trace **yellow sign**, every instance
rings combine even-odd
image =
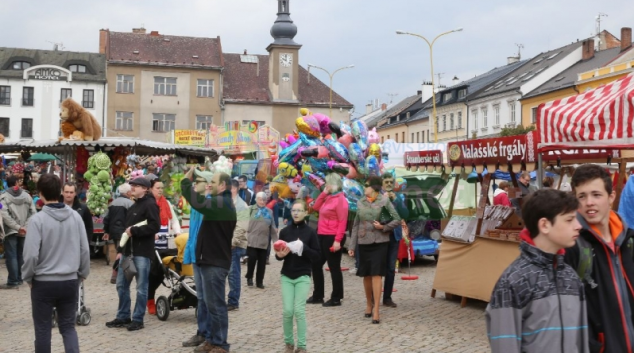
[[[174,130],[174,136],[173,140],[175,145],[187,145],[192,146],[205,147],[207,136],[207,130]]]

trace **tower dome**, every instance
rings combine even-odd
[[[290,0],[278,0],[278,9],[277,18],[270,31],[271,35],[275,41],[271,44],[286,45],[300,45],[293,40],[293,39],[297,33],[297,27],[290,18],[289,6]]]

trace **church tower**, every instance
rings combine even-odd
[[[278,7],[277,18],[271,29],[270,33],[274,40],[267,48],[269,55],[269,87],[274,101],[291,102],[296,102],[298,99],[298,74],[299,76],[298,56],[301,45],[295,42],[293,39],[297,33],[297,27],[290,18],[290,0],[278,0]]]

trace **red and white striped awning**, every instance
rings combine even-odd
[[[539,139],[538,150],[543,151],[579,147],[623,149],[628,148],[634,148],[634,72],[624,77],[611,83],[572,97],[565,98],[542,104],[538,109],[536,126]]]

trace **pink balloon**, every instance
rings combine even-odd
[[[288,135],[287,141],[288,139],[288,144],[291,145],[297,141],[297,137],[293,136],[295,135],[290,135],[289,137]]]
[[[349,167],[349,171],[347,175],[346,174],[346,178],[351,179],[356,179],[358,176],[357,172],[355,168],[355,167],[350,164]]]
[[[290,146],[286,141],[280,141],[280,145],[281,149],[284,149]]]
[[[332,132],[329,126],[329,124],[331,121],[329,117],[323,114],[317,113],[316,113],[312,115],[315,117],[319,124],[321,133],[324,134],[328,134]]]
[[[354,142],[354,138],[352,135],[348,134],[345,134],[339,138],[338,141],[342,144],[347,148],[348,148],[350,144]]]
[[[380,139],[378,134],[375,126],[375,128],[374,128],[368,132],[368,145],[372,144],[373,143],[379,143]]]

